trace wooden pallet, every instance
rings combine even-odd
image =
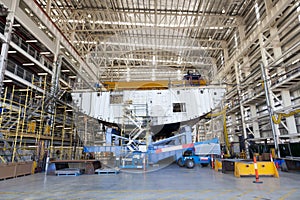
[[[101,175],[102,174],[118,174],[119,172],[119,170],[106,168],[107,169],[99,169],[95,170],[95,174]]]
[[[60,176],[77,176],[81,175],[81,170],[77,168],[64,168],[66,169],[57,170],[55,171],[55,175]]]

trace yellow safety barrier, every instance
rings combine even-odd
[[[214,168],[216,172],[217,171],[222,170],[222,162],[220,160],[216,159],[215,160]]]
[[[234,170],[234,174],[236,177],[247,176],[255,176],[255,172],[254,163],[252,162],[247,163],[243,162],[235,162]],[[277,178],[279,178],[279,175],[276,167],[274,163],[275,162],[257,162],[257,167],[259,176],[273,176]]]

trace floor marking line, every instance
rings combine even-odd
[[[286,194],[279,198],[279,200],[283,200],[290,196],[297,191],[297,189],[293,189],[291,190]]]

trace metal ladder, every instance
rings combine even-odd
[[[131,131],[129,134],[129,141],[126,145],[127,147],[131,152],[134,151],[138,150],[138,142],[136,142],[136,138],[137,139],[145,132],[145,128],[143,126],[143,120],[140,120],[138,116],[134,113],[133,109],[130,109],[129,106],[131,104],[125,104],[124,107],[124,117],[126,117],[131,122],[135,125],[135,128],[131,130]]]

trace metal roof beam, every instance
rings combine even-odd
[[[223,50],[223,48],[221,47],[214,47],[206,46],[208,47],[196,46],[189,46],[177,45],[171,46],[173,45],[153,44],[144,44],[138,43],[140,44],[135,43],[119,42],[100,42],[101,45],[109,45],[118,46],[135,47],[141,47],[154,48],[158,48],[166,50],[168,49],[172,49],[172,50],[176,49],[177,51],[184,50],[191,50],[195,51],[200,50]]]
[[[97,77],[96,72],[93,71],[90,66],[88,66],[75,49],[63,35],[53,22],[42,12],[40,8],[35,1],[29,0],[23,0],[26,4],[32,11],[47,27],[61,42],[80,64],[90,77],[88,78],[94,80],[94,82],[97,82]]]
[[[271,9],[269,13],[261,22],[258,26],[256,30],[252,32],[252,33],[247,39],[246,37],[242,43],[241,42],[240,50],[235,53],[231,58],[225,65],[225,68],[221,68],[219,73],[218,74],[218,78],[220,78],[230,70],[232,69],[232,67],[237,60],[247,53],[248,49],[250,48],[252,44],[254,44],[257,39],[258,41],[258,37],[260,33],[261,33],[270,27],[270,26],[283,11],[290,6],[293,1],[294,0],[279,0],[275,6]]]
[[[236,20],[242,18],[239,16],[235,16],[231,15],[211,13],[194,11],[190,10],[168,10],[162,9],[164,10],[158,9],[156,13],[154,9],[145,8],[131,9],[116,9],[116,10],[96,8],[73,9],[67,8],[60,8],[60,10],[65,11],[71,12],[72,14],[79,15],[84,15],[88,16],[88,14],[93,15],[91,14],[100,15],[104,15],[121,14],[129,16],[136,15],[149,15],[168,16],[172,16],[176,15],[181,16],[198,16],[202,17],[213,18],[212,20],[219,19],[231,19]]]

